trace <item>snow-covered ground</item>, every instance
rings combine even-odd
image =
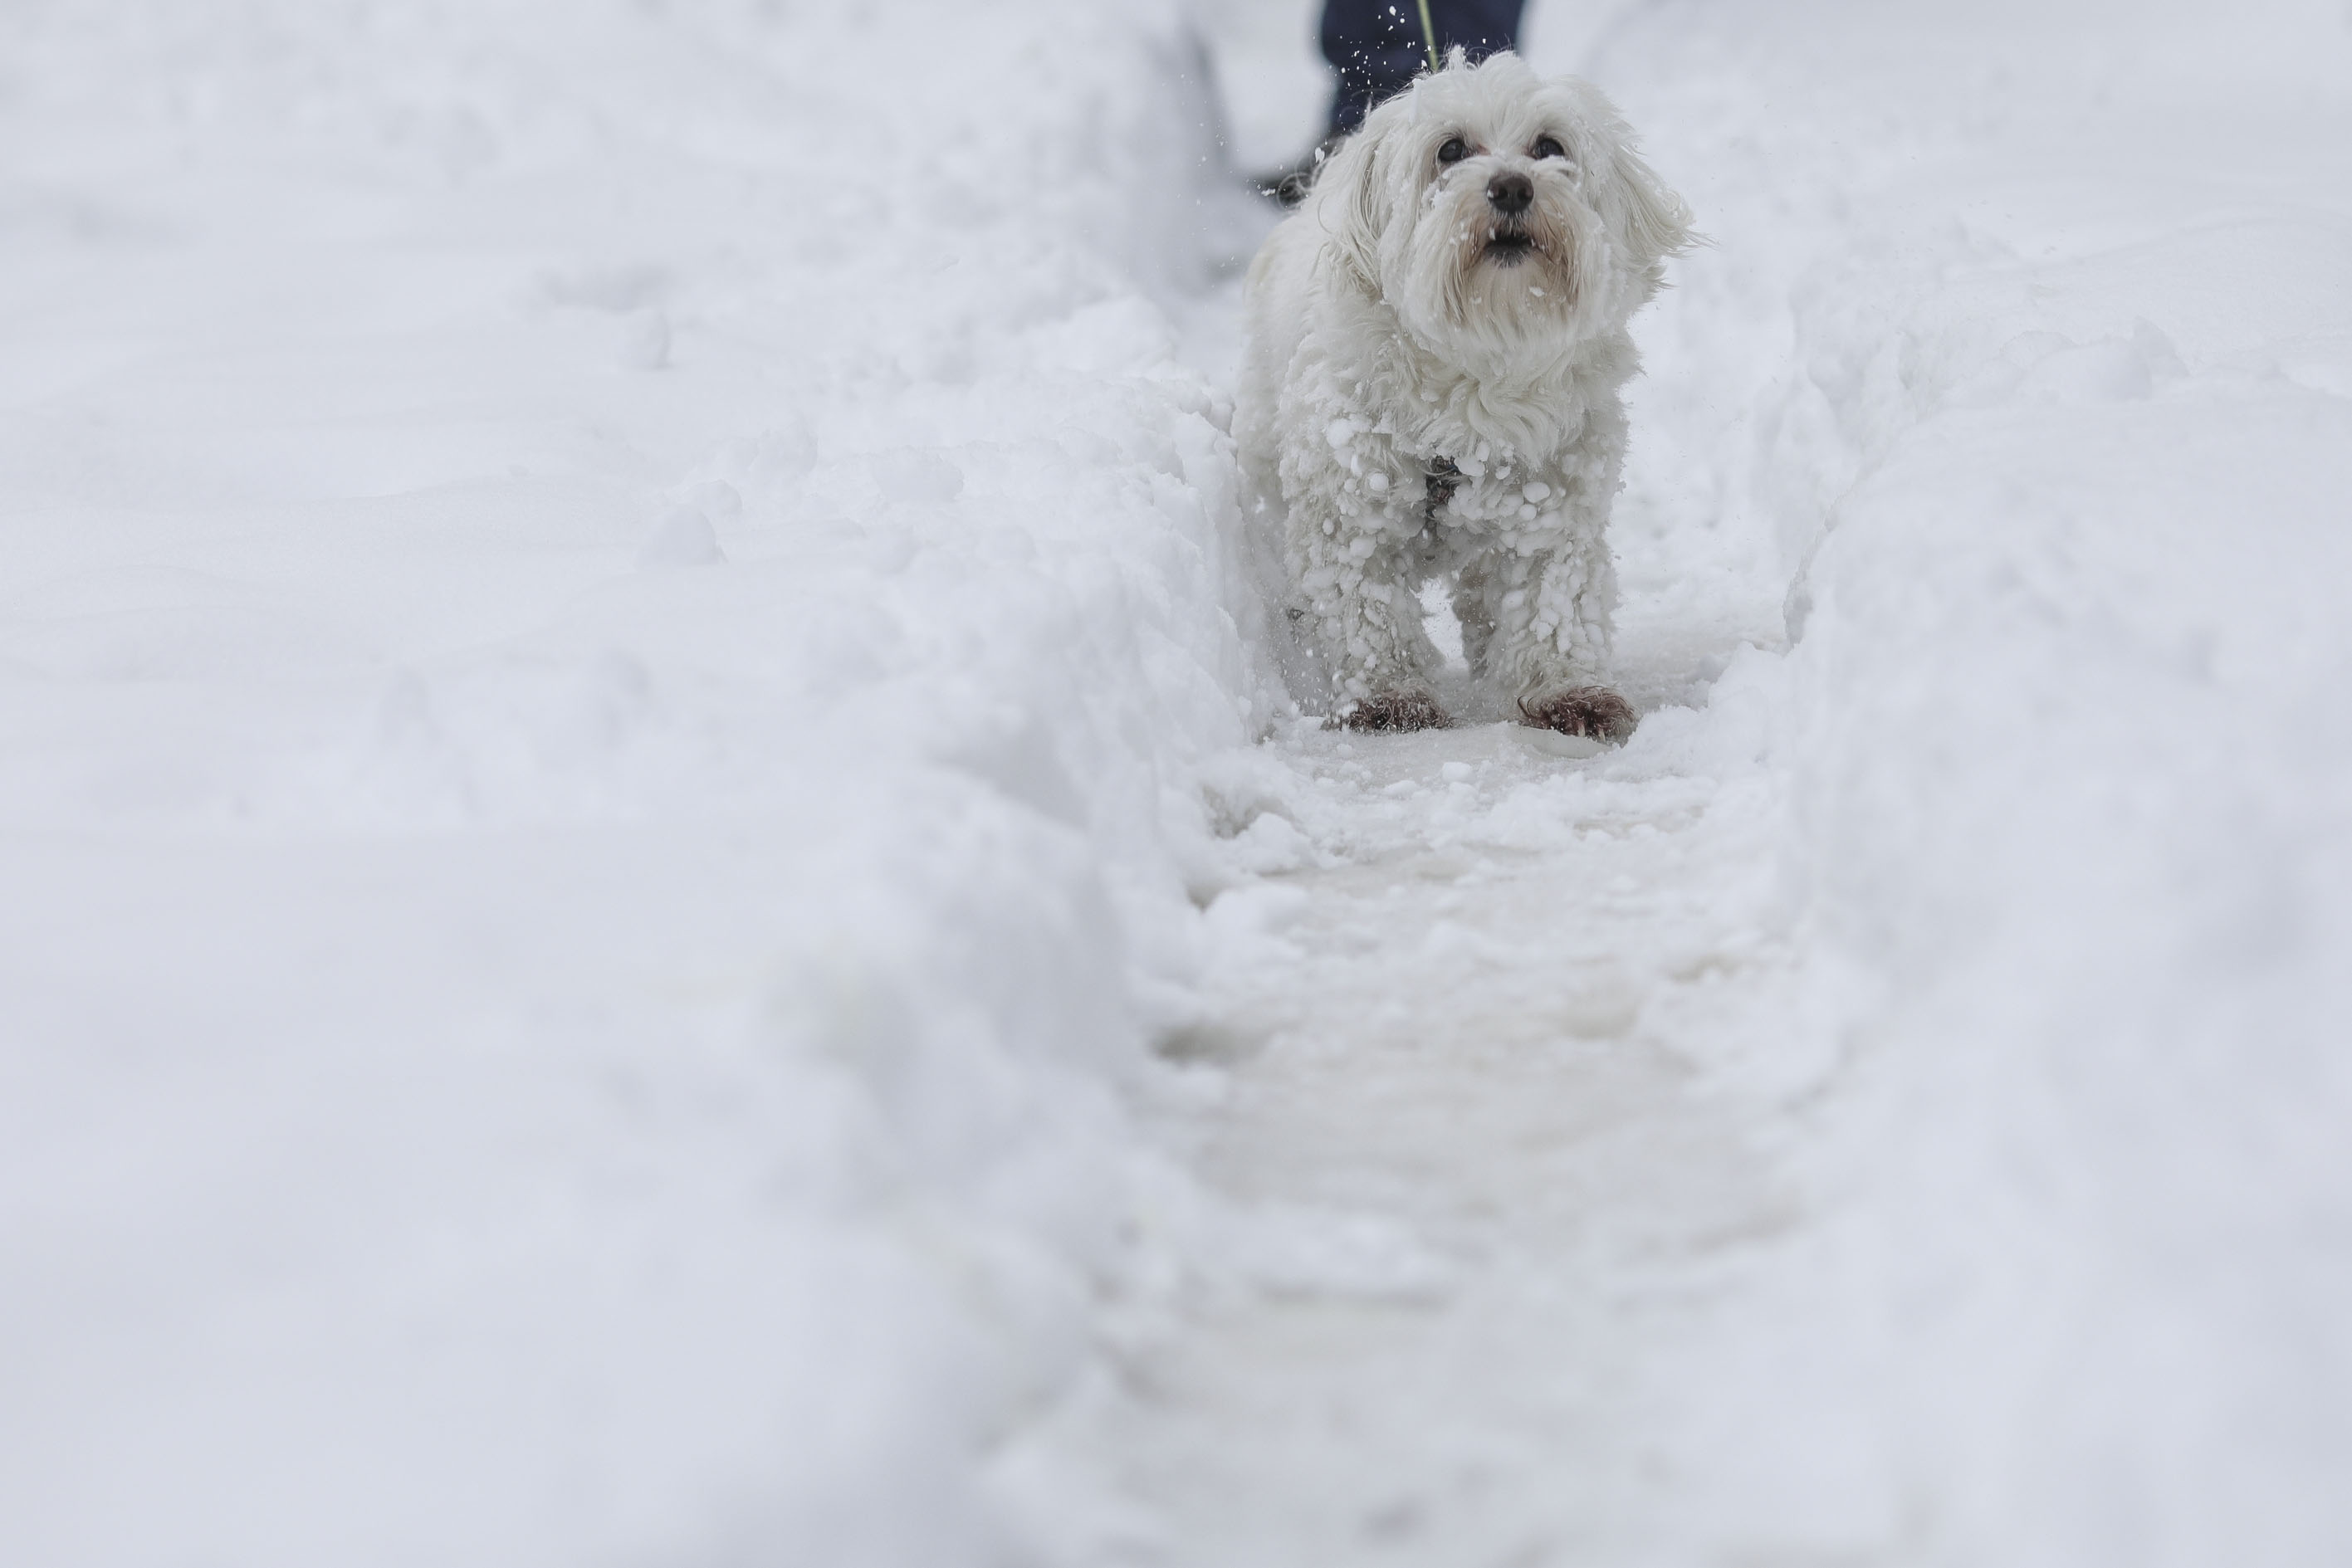
[[[1206,125],[1249,167],[1281,161],[1315,122],[1306,6],[1201,0],[1214,81],[1174,3],[78,0],[0,18],[0,1561],[69,1568],[382,1564],[813,1565],[2315,1564],[2352,1552],[2352,18],[2338,0],[1538,4],[1529,51],[1616,94],[1712,237],[1648,317],[1621,549],[1625,685],[1647,716],[1616,753],[1499,727],[1351,739],[1287,716],[1260,674],[1224,421],[1234,262],[1263,220],[1214,183]]]

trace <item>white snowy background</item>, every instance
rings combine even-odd
[[[2185,1568],[2352,1558],[2352,10],[2340,0],[1538,0],[1528,51],[1612,91],[1711,236],[1642,322],[1620,654],[1644,725],[1610,754],[1501,727],[1382,739],[1324,735],[1267,685],[1226,430],[1236,269],[1269,221],[1228,174],[1294,158],[1321,112],[1309,5],[1223,0],[28,0],[0,10],[0,1562],[33,1568],[835,1568],[1642,1564]]]

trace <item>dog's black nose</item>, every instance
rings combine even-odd
[[[1496,175],[1490,182],[1486,193],[1490,204],[1498,212],[1507,215],[1516,215],[1525,212],[1532,204],[1534,193],[1531,180],[1525,174],[1511,172]]]

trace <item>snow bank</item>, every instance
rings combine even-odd
[[[1794,572],[1779,770],[1793,812],[1787,874],[1804,897],[1833,1032],[1824,1068],[1790,1094],[1793,1141],[1825,1144],[1813,1227],[1759,1255],[1759,1278],[1692,1396],[1679,1552],[1776,1551],[1810,1560],[2074,1565],[2340,1562],[2352,1531],[2341,1478],[2352,1465],[2352,1172],[2341,1131],[2352,1119],[2352,820],[2343,583],[2352,580],[2352,36],[2339,6],[2072,5],[1681,6],[1618,31],[1597,63],[1720,246],[1688,265],[1654,334],[1639,492],[1718,519],[1727,554]]]
[[[46,1564],[967,1563],[1003,1546],[987,1456],[1087,1365],[1091,1294],[1127,1267],[1166,1177],[1133,1146],[1120,1099],[1193,939],[1181,866],[1205,831],[1187,765],[1245,737],[1251,681],[1223,538],[1234,514],[1223,415],[1144,292],[1198,276],[1198,88],[1163,5],[361,4],[113,2],[18,10],[2,29],[0,487],[12,542],[0,576],[1,1173],[7,1289],[0,1293],[0,1557]]]

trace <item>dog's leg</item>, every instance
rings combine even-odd
[[[1614,566],[1598,538],[1526,556],[1499,551],[1484,564],[1481,601],[1495,627],[1489,659],[1495,677],[1516,695],[1518,715],[1529,725],[1618,742],[1633,733],[1637,717],[1630,704],[1601,679],[1607,663],[1615,590]]]
[[[1459,625],[1465,655],[1472,678],[1484,681],[1489,675],[1491,649],[1497,626],[1486,597],[1487,574],[1480,563],[1474,561],[1459,572],[1452,597],[1452,606]]]
[[[1452,720],[1436,698],[1432,679],[1443,662],[1428,636],[1415,585],[1411,531],[1377,516],[1330,517],[1328,532],[1312,504],[1293,504],[1290,535],[1293,575],[1336,676],[1334,717],[1350,727],[1367,730],[1411,730],[1450,726]]]

